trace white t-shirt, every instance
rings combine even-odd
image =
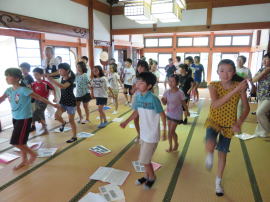
[[[115,72],[109,76],[108,80],[109,84],[112,89],[117,90],[119,89],[119,86],[118,81],[120,78],[118,74],[118,73]]]
[[[241,67],[243,68],[236,67],[236,71],[237,75],[238,75],[243,78],[246,79],[247,78],[251,79],[252,77],[252,75],[250,69],[246,67]]]
[[[160,73],[157,69],[155,72],[151,72],[157,77],[157,81],[155,85],[156,86],[158,86],[158,81],[160,77]]]
[[[102,77],[98,78],[93,78],[90,82],[91,87],[93,87],[93,92],[95,97],[107,98],[108,96],[107,89],[108,91],[108,82],[106,78],[107,77]]]
[[[128,68],[126,66],[124,69],[124,84],[128,85],[132,85],[132,79],[135,75],[135,71],[133,67],[132,66]]]

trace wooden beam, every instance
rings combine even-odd
[[[93,8],[93,1],[91,0],[87,0],[89,1],[88,12],[89,29],[88,47],[89,59],[89,65],[92,70],[93,70],[94,66],[94,31]],[[93,71],[91,71],[91,78],[93,75]]]
[[[212,23],[212,14],[213,8],[212,7],[212,3],[210,3],[207,8],[207,23],[206,21],[207,27],[210,27]]]
[[[190,32],[211,31],[215,31],[234,30],[255,29],[269,29],[270,27],[270,22],[254,22],[252,23],[246,23],[226,24],[220,24],[212,25],[208,27],[206,25],[190,26],[167,27],[158,27],[156,31],[155,30],[154,32],[152,28],[146,28],[126,29],[113,29],[112,32],[113,35],[121,35],[136,34],[157,33],[164,33],[185,32]]]
[[[78,48],[79,46],[84,47],[86,47],[86,44],[81,44],[78,42],[68,42],[64,41],[50,40],[46,40],[46,39],[42,42],[46,45],[44,46],[57,46],[72,47],[76,47]]]
[[[12,36],[20,38],[31,39],[41,39],[41,35],[40,33],[25,31],[18,30],[6,29],[1,29],[0,27],[0,35],[11,36]]]

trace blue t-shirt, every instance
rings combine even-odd
[[[193,64],[192,67],[193,69],[194,67],[194,80],[197,82],[201,82],[202,78],[202,73],[204,70],[204,68],[202,64],[197,65]]]
[[[29,88],[25,87],[20,87],[15,90],[11,87],[7,89],[4,94],[7,95],[10,103],[11,104],[12,112],[13,119],[19,120],[23,119],[27,119],[32,117],[32,116],[31,97],[29,95],[34,92]]]
[[[163,109],[160,101],[157,96],[156,96],[150,91],[149,90],[146,94],[142,95],[142,94],[138,92],[136,95],[135,100],[133,103],[133,108],[134,110],[138,110],[138,108],[141,108],[156,111],[154,112],[159,113],[163,112]]]

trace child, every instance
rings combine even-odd
[[[39,68],[35,68],[33,71],[36,82],[33,82],[31,86],[32,86],[32,89],[35,93],[48,100],[50,90],[53,91],[54,98],[54,102],[56,102],[56,94],[53,86],[48,82],[42,79],[44,74],[43,69]],[[44,130],[43,134],[47,134],[48,132],[46,123],[45,118],[45,110],[47,106],[47,104],[38,100],[35,100],[35,109],[33,113],[32,127],[30,128],[35,128],[35,122],[37,121],[41,123],[42,125],[42,129]]]
[[[22,80],[26,87],[31,88],[31,85],[34,81],[33,77],[29,74],[31,67],[29,63],[25,62],[23,63],[21,63],[20,66],[23,76],[23,80]]]
[[[58,82],[51,77],[48,77],[48,80],[57,86],[61,89],[60,105],[55,114],[55,116],[56,120],[57,120],[62,123],[62,124],[59,129],[62,133],[66,124],[62,117],[62,114],[66,111],[68,115],[69,122],[71,126],[73,135],[72,138],[66,141],[67,143],[71,143],[78,140],[77,139],[76,135],[77,131],[76,124],[74,118],[76,110],[76,100],[75,96],[73,92],[74,86],[75,77],[74,73],[70,70],[70,65],[66,63],[60,63],[58,66],[60,76],[62,77],[61,79],[61,83]]]
[[[156,76],[157,80],[157,81],[153,88],[153,91],[156,96],[159,97],[159,89],[158,82],[159,84],[160,73],[159,73],[157,65],[158,65],[157,61],[154,60],[152,63],[151,70],[152,73]]]
[[[87,75],[87,68],[85,63],[83,62],[78,62],[77,65],[77,72],[75,81],[76,85],[76,101],[77,111],[79,116],[79,120],[78,123],[84,124],[89,123],[89,111],[88,104],[91,99],[91,97],[89,87],[89,78]],[[80,106],[81,102],[83,102],[83,105],[85,112],[86,119],[84,121],[83,118]]]
[[[179,77],[176,75],[171,75],[168,80],[168,83],[170,87],[170,90],[165,91],[165,92],[161,100],[164,105],[168,104],[167,105],[167,111],[168,127],[169,131],[168,135],[169,145],[169,149],[165,151],[169,152],[173,151],[177,151],[179,145],[178,142],[178,138],[176,132],[175,132],[177,125],[183,123],[182,116],[183,110],[183,106],[188,115],[189,113],[188,108],[186,103],[185,100],[185,96],[183,92],[178,88],[179,82]],[[174,143],[174,148],[172,144],[172,143],[172,139]]]
[[[97,65],[98,66],[94,66],[93,70],[94,78],[90,83],[92,92],[92,94],[96,100],[96,105],[98,105],[98,109],[100,116],[100,123],[98,126],[98,128],[102,128],[106,127],[108,123],[106,117],[106,115],[103,108],[107,103],[108,95],[107,91],[108,89],[108,83],[105,76],[101,66]],[[109,86],[109,90],[111,91],[111,89]]]
[[[23,82],[19,83],[23,78],[21,70],[17,68],[8,68],[5,72],[6,80],[8,84],[12,85],[12,87],[8,88],[5,92],[0,98],[0,103],[2,103],[7,97],[11,105],[12,110],[13,124],[14,128],[10,142],[14,146],[21,150],[22,162],[13,168],[15,170],[31,164],[35,161],[37,155],[32,149],[27,146],[27,143],[31,125],[32,119],[31,98],[42,101],[47,104],[51,104],[55,107],[57,106],[53,104],[46,99],[38,95],[28,88],[24,87],[25,86]],[[31,157],[28,160],[27,154]]]
[[[225,168],[227,152],[229,152],[229,147],[231,139],[235,133],[241,133],[241,126],[246,118],[249,112],[249,106],[246,95],[247,81],[238,82],[240,77],[236,74],[236,68],[233,60],[225,59],[220,61],[217,72],[221,80],[217,82],[211,82],[209,86],[209,90],[211,99],[211,104],[209,114],[207,119],[205,123],[206,129],[206,147],[207,155],[205,163],[206,163],[206,168],[210,170],[213,165],[213,155],[215,147],[218,151],[218,167],[216,181],[216,196],[223,196],[224,192],[221,183],[222,178],[224,169]],[[243,104],[244,110],[242,114],[238,120],[237,117],[237,104],[240,97]],[[218,135],[219,137],[218,143],[217,140]]]
[[[176,70],[177,70],[173,63],[173,59],[171,58],[169,58],[168,62],[170,63],[165,67],[166,77],[164,82],[165,90],[167,89],[167,83],[169,76],[173,75],[174,73],[175,75]]]
[[[191,93],[194,86],[194,81],[192,77],[190,76],[189,75],[188,70],[189,72],[188,65],[186,64],[180,64],[179,67],[180,68],[179,83],[180,83],[179,88],[183,91],[185,95],[185,99],[187,106],[189,106],[190,96]],[[187,120],[188,114],[186,110],[184,114],[185,116],[183,123],[183,124],[187,124],[188,118]]]
[[[133,67],[132,66],[132,60],[129,58],[127,58],[125,62],[125,67],[123,71],[124,85],[124,94],[126,101],[125,105],[130,105],[130,104],[132,100],[132,94],[133,96],[132,89],[132,82],[135,76],[135,71]],[[131,95],[130,96],[130,100],[128,100],[128,96],[127,94]]]
[[[141,142],[139,160],[140,163],[144,164],[145,170],[145,176],[137,180],[135,183],[139,185],[144,184],[144,189],[150,189],[153,185],[156,179],[153,168],[151,162],[152,157],[157,146],[160,138],[160,117],[161,117],[163,124],[164,129],[166,128],[166,117],[161,105],[160,100],[150,91],[156,82],[156,76],[149,72],[144,72],[139,74],[137,83],[136,84],[136,88],[138,89],[139,93],[135,95],[135,99],[133,105],[134,112],[132,114],[128,119],[120,124],[121,128],[125,128],[127,124],[138,116],[140,117],[140,128]],[[163,130],[163,138],[166,139],[166,130]]]
[[[117,114],[118,112],[117,113],[118,107],[118,98],[119,88],[119,84],[122,85],[120,81],[119,74],[118,76],[117,69],[117,65],[115,63],[111,63],[113,64],[110,64],[110,75],[108,80],[109,82],[110,87],[112,90],[112,95],[114,100],[115,108],[114,112],[111,114]]]
[[[200,56],[195,56],[194,59],[194,63],[192,67],[194,68],[194,79],[195,83],[193,91],[194,93],[194,102],[199,101],[199,93],[198,89],[200,84],[202,81],[202,74],[203,76],[203,81],[206,79],[204,79],[205,77],[204,68],[202,64],[200,64]]]

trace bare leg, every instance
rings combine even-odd
[[[119,110],[118,109],[118,94],[113,95],[116,97],[114,99],[115,103],[115,111]]]
[[[172,125],[172,121],[170,120],[168,120],[168,131],[169,129],[168,134],[169,147],[170,148],[165,151],[170,152],[172,151],[172,130],[171,132],[172,128],[171,129]]]
[[[147,178],[147,179],[154,180],[155,180],[155,176],[152,164],[151,163],[149,164],[144,164],[145,170],[145,174]]]
[[[226,163],[226,159],[227,153],[221,152],[219,150],[218,155],[218,165],[217,176],[221,178],[222,178],[224,170]]]
[[[174,146],[172,150],[173,151],[177,151],[178,149],[179,144],[178,143],[178,137],[175,131],[176,131],[177,125],[177,123],[172,121],[171,124],[171,131],[174,144]]]
[[[19,149],[20,149],[22,160],[20,164],[16,165],[13,169],[13,170],[17,170],[27,165],[28,165],[27,152],[24,148],[23,146],[25,145],[13,145],[16,147]]]
[[[63,109],[57,109],[56,113],[55,114],[55,119],[63,124],[65,124],[65,122],[62,117],[62,115],[64,111]]]
[[[83,105],[85,112],[86,120],[89,121],[89,114],[88,101],[87,103],[83,103]]]
[[[79,116],[80,122],[83,118],[80,106],[81,102],[79,101],[77,101],[76,104],[77,111]]]
[[[77,130],[76,124],[74,118],[75,114],[68,114],[69,121],[72,129],[73,137],[76,138]]]

